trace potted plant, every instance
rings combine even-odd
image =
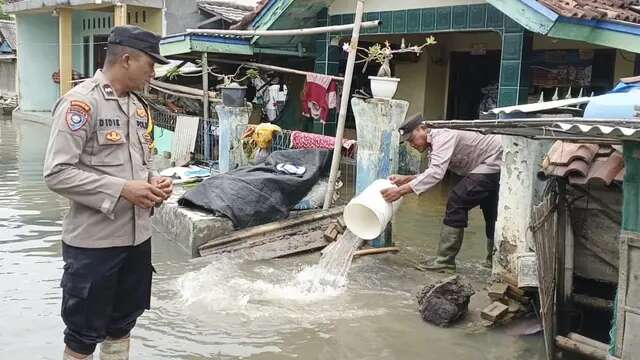
[[[224,105],[234,107],[240,107],[245,105],[246,86],[241,85],[240,83],[248,79],[253,79],[259,76],[258,70],[254,68],[248,68],[245,72],[244,76],[240,76],[240,71],[245,65],[241,65],[233,75],[227,75],[212,73],[212,74],[223,79],[223,84],[219,85],[222,95],[222,100]]]
[[[368,48],[357,47],[357,55],[362,58],[356,62],[365,62],[363,73],[365,72],[369,62],[374,61],[381,65],[376,76],[369,76],[371,83],[371,90],[374,98],[392,99],[397,89],[399,78],[392,77],[391,71],[390,62],[394,54],[403,53],[415,53],[419,55],[425,47],[436,43],[434,36],[428,36],[424,44],[405,47],[404,38],[399,49],[392,49],[389,41],[385,41],[384,46],[378,43],[373,45]],[[347,52],[351,51],[351,47],[349,43],[343,44],[343,50]]]

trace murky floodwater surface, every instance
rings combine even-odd
[[[487,300],[474,295],[470,308],[472,312],[465,323],[450,329],[441,329],[424,323],[417,312],[414,294],[427,280],[425,274],[414,270],[409,264],[424,255],[432,255],[435,251],[446,192],[441,188],[424,197],[406,199],[395,222],[396,241],[403,251],[397,255],[358,258],[353,262],[346,282],[340,273],[319,275],[319,254],[268,261],[248,262],[228,257],[190,260],[177,246],[158,237],[153,244],[154,264],[158,272],[154,279],[151,309],[141,317],[133,333],[132,358],[137,359],[423,359],[543,359],[541,338],[537,337],[512,337],[499,330],[486,330],[477,325],[477,314]],[[0,319],[0,359],[59,359],[63,349],[60,310],[62,262],[60,252],[61,221],[67,206],[67,201],[48,191],[42,181],[42,164],[49,129],[41,125],[14,121],[0,118]],[[485,253],[481,216],[474,212],[460,258],[463,273],[479,280],[488,275],[478,266]]]

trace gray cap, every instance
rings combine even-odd
[[[398,129],[400,134],[400,143],[404,142],[410,139],[413,131],[415,129],[419,126],[424,123],[424,119],[421,113],[417,113],[408,118]]]

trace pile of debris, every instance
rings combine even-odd
[[[495,282],[488,289],[488,296],[493,302],[481,312],[481,317],[484,321],[484,326],[493,326],[497,324],[502,324],[523,316],[529,313],[531,299],[527,294],[527,292],[517,287],[507,283]]]
[[[17,95],[0,95],[0,108],[2,108],[2,112],[6,115],[11,114],[14,109],[18,106],[18,99]]]
[[[475,294],[475,292],[470,284],[459,275],[454,275],[438,282],[425,286],[417,295],[419,311],[424,321],[443,327],[447,327],[462,319],[467,313],[471,296]]]

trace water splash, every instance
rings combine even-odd
[[[298,271],[283,271],[275,267],[254,267],[250,273],[246,271],[242,262],[219,258],[201,270],[183,275],[178,281],[178,288],[182,296],[182,300],[187,304],[200,303],[207,303],[219,310],[231,310],[231,306],[239,311],[238,307],[249,306],[266,302],[275,303],[285,300],[291,300],[299,302],[310,302],[322,300],[340,295],[346,289],[348,272],[352,262],[354,252],[363,241],[348,231],[343,236],[326,248],[321,259],[317,264],[304,266]]]

